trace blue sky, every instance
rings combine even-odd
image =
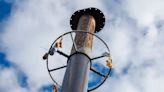
[[[2,21],[9,16],[12,8],[12,4],[4,1],[1,1],[0,6],[1,7],[0,10],[1,11],[0,14],[0,21]]]
[[[0,62],[1,60],[0,64],[1,70],[11,68],[13,68],[16,74],[17,80],[20,87],[28,89],[29,85],[27,82],[28,78],[26,74],[14,63],[13,62],[6,59],[6,53],[1,51],[0,54]],[[0,22],[1,24],[6,21],[8,20],[9,17],[10,19],[10,15],[11,13],[13,8],[12,8],[14,4],[13,2],[10,2],[3,0],[1,1],[0,2]],[[93,73],[92,72],[90,76],[95,76],[96,80],[94,78],[94,81],[91,80],[88,85],[90,86],[88,87],[91,87],[95,85],[100,82],[101,82],[101,80],[100,76],[97,75]],[[51,92],[53,86],[51,85],[53,84],[48,84],[50,85],[46,85],[40,88],[39,91],[40,92]],[[0,90],[3,91],[7,92],[8,91],[0,87]],[[99,67],[96,63],[94,66],[95,68],[98,67],[96,68],[100,67],[100,65]],[[1,32],[5,31],[3,30],[3,26],[1,26]],[[108,69],[104,71],[109,71]],[[98,70],[100,70],[99,68]]]
[[[0,64],[0,68],[1,70],[5,69],[12,68],[16,71],[18,71],[14,73],[16,73],[18,82],[21,87],[27,87],[28,85],[26,79],[27,81],[27,77],[22,70],[19,69],[19,67],[10,61],[9,62],[6,58],[6,54],[4,52],[0,52],[0,62],[1,60]],[[13,4],[10,2],[6,2],[8,1],[1,0],[0,3],[0,24],[4,21],[6,21],[10,16],[12,9]],[[3,31],[3,26],[0,26],[0,32],[1,34],[4,30]],[[0,91],[4,92],[4,91],[0,86]]]
[[[17,79],[18,82],[20,87],[28,89],[29,85],[27,82],[28,78],[26,74],[20,69],[19,70],[19,66],[18,66],[14,63],[11,62],[13,61],[8,61],[6,58],[6,53],[1,51],[0,54],[0,68],[3,72],[3,69],[13,68],[13,69],[15,72]],[[1,0],[0,3],[0,25],[9,18],[12,11],[13,4],[14,3],[10,2],[4,0]],[[53,87],[51,83],[50,85],[46,85],[42,87],[37,91],[41,92],[50,92],[52,91],[52,87]],[[7,90],[0,87],[0,92],[11,92]],[[3,31],[3,26],[0,26],[0,32],[1,34],[4,30]],[[1,46],[0,48],[2,48]]]
[[[105,26],[101,32],[96,34],[106,41],[111,50],[113,61],[114,71],[113,69],[112,76],[105,83],[105,84],[94,92],[108,92],[109,88],[111,92],[119,92],[123,90],[126,92],[164,92],[164,89],[162,85],[164,85],[164,70],[163,68],[164,54],[164,1],[162,0],[103,0],[84,0],[82,1],[76,0],[19,0],[0,0],[0,82],[0,92],[51,92],[51,88],[53,83],[48,74],[46,68],[45,62],[41,59],[43,54],[46,52],[52,42],[60,35],[66,32],[71,31],[69,23],[69,20],[72,13],[77,10],[90,7],[96,7],[103,11],[106,18],[106,22]],[[59,77],[64,72],[58,72],[55,74],[59,75],[56,77],[59,81],[63,80]],[[100,50],[104,50],[103,47],[96,49],[95,54],[102,52]],[[64,63],[60,62],[55,65],[61,65]],[[55,58],[62,61],[61,57]],[[95,48],[99,47],[98,44]],[[102,66],[105,63],[101,63]]]

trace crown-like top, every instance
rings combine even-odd
[[[96,25],[95,32],[98,32],[104,27],[105,23],[105,16],[104,15],[99,9],[95,8],[87,8],[85,9],[79,10],[74,13],[73,14],[71,17],[70,21],[70,25],[72,29],[73,30],[77,30],[77,27],[80,17],[85,14],[89,14],[89,15],[93,16],[96,22]]]

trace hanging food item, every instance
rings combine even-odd
[[[57,92],[57,87],[58,86],[54,85],[52,91],[53,92]]]
[[[55,80],[55,84],[53,86],[52,92],[58,92],[59,91],[60,92],[61,86],[62,85],[59,85]]]
[[[55,43],[55,47],[58,48],[62,48],[63,46],[63,37],[61,37],[61,39]]]
[[[112,59],[110,55],[106,61],[107,64],[106,65],[110,68],[112,68],[113,64],[112,66]]]

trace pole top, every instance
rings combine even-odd
[[[73,15],[71,17],[70,21],[70,25],[72,29],[73,30],[77,30],[77,26],[80,18],[82,15],[88,14],[94,17],[95,21],[96,21],[96,25],[95,32],[96,33],[100,31],[102,31],[100,30],[104,27],[105,23],[105,16],[104,15],[99,9],[91,7],[92,8],[88,8],[80,10],[79,10],[73,13]]]

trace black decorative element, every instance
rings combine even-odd
[[[48,57],[48,53],[45,53],[43,57],[43,60],[46,60]]]
[[[72,29],[73,30],[77,30],[77,28],[78,22],[81,16],[87,14],[88,14],[94,17],[95,21],[96,21],[96,25],[95,32],[98,32],[104,27],[105,23],[105,17],[103,13],[98,9],[96,8],[91,8],[93,7],[89,8],[88,8],[76,11],[71,17],[70,21],[70,25]]]
[[[61,66],[63,67],[53,68],[55,69],[47,70],[50,72],[61,69],[66,67],[68,66]]]
[[[100,76],[105,77],[107,76],[105,75],[104,75],[97,71],[92,68],[89,69],[94,72]]]
[[[107,56],[103,55],[101,56],[95,57],[90,60],[92,60],[102,58]]]
[[[55,49],[54,47],[50,49],[49,53],[50,55],[54,55]]]
[[[69,57],[69,56],[61,51],[57,50],[57,52],[61,55],[62,55],[67,58]]]

